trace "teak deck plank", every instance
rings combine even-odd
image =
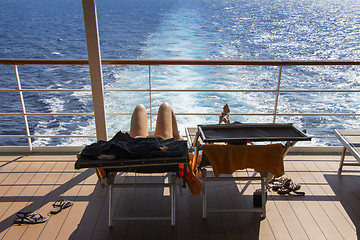
[[[176,227],[170,227],[170,221],[115,221],[112,228],[108,228],[108,197],[105,191],[97,181],[96,175],[92,169],[84,170],[74,170],[74,164],[76,157],[71,155],[19,156],[0,156],[0,239],[267,239],[357,239],[357,231],[360,227],[360,187],[360,168],[353,166],[345,166],[340,177],[337,173],[340,156],[323,155],[315,156],[288,155],[285,161],[286,176],[301,184],[301,191],[305,191],[306,196],[281,196],[274,192],[268,192],[267,218],[262,220],[259,213],[208,213],[206,221],[202,219],[202,196],[192,196],[188,188],[182,190],[184,195],[180,196],[180,190],[176,189]],[[129,216],[139,215],[154,216],[168,216],[170,212],[170,199],[167,189],[156,188],[146,189],[121,189],[115,188],[114,208],[116,215]],[[208,206],[224,208],[252,207],[252,194],[260,185],[259,181],[231,181],[227,182],[207,182]],[[53,216],[44,224],[18,226],[11,224],[17,211],[37,211],[45,217],[52,207],[52,203],[61,197],[74,201],[74,205]],[[164,174],[139,175],[142,181],[159,182],[165,181]],[[118,175],[116,181],[133,181],[134,175],[130,173]],[[245,176],[254,174],[253,170],[235,172],[235,176]]]

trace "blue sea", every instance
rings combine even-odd
[[[360,5],[358,0],[171,0],[96,0],[99,29],[101,55],[103,59],[190,59],[239,60],[360,60]],[[87,53],[81,0],[0,0],[0,58],[61,59],[87,59]],[[276,89],[279,67],[263,66],[155,66],[151,68],[153,89]],[[177,113],[221,113],[223,104],[228,103],[233,114],[273,113],[275,93],[269,93],[153,92],[152,112],[156,112],[161,102],[168,101]],[[360,70],[358,66],[301,66],[303,67],[283,67],[281,89],[360,89]],[[346,114],[360,114],[359,93],[319,93],[307,92],[303,93],[281,93],[279,97],[278,113],[315,114],[337,113]],[[18,66],[22,89],[90,89],[89,71],[88,66]],[[87,92],[24,92],[25,105],[27,113],[93,113],[91,94]],[[28,116],[31,135],[95,135],[94,118],[89,116]],[[129,130],[130,117],[110,114],[121,113],[130,113],[137,104],[142,103],[149,108],[149,93],[107,91],[105,95],[108,135],[114,135],[118,130]],[[275,122],[291,122],[300,129],[306,129],[309,134],[333,136],[333,129],[360,129],[359,117],[296,116],[292,117],[278,117]],[[148,66],[103,66],[104,89],[108,90],[115,89],[148,89]],[[23,116],[4,116],[0,117],[0,135],[26,135]],[[0,113],[21,113],[21,108],[18,92],[0,92]],[[63,145],[85,145],[96,139],[69,139],[45,138],[33,140],[34,146]],[[207,123],[217,123],[218,116],[188,116],[180,115],[178,119],[180,131],[187,127]],[[16,89],[16,82],[12,66],[0,65],[0,89]],[[230,121],[251,122],[272,122],[272,117],[261,117],[232,115]],[[0,145],[27,145],[27,139],[0,138]],[[339,144],[336,140],[320,138],[306,144],[327,146]]]

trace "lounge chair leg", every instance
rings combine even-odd
[[[342,171],[344,161],[346,153],[346,147],[343,147],[343,149],[340,162],[338,172],[339,176],[340,175]]]
[[[113,213],[112,208],[113,208],[112,203],[113,187],[111,183],[108,187],[109,187],[108,197],[109,199],[109,227],[112,227],[112,220],[113,216],[112,211]]]
[[[171,180],[170,178],[171,183],[170,188],[171,207],[171,226],[175,226],[175,214],[176,214],[175,210],[176,206],[175,189],[175,175],[171,175]]]
[[[203,219],[206,219],[207,215],[207,206],[206,191],[204,187],[203,192]]]
[[[203,187],[202,191],[203,197],[203,219],[206,219],[207,215],[207,206],[206,189],[206,177],[207,173],[206,169],[202,169],[202,173]]]

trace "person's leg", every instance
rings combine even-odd
[[[176,140],[180,140],[181,138],[178,130],[176,118],[172,108],[169,103],[162,103],[159,108],[157,116],[157,119],[155,131],[154,136],[159,136],[165,139],[173,138]]]
[[[230,109],[228,105],[229,104],[225,104],[223,108],[223,111],[219,117],[219,124],[230,124]]]
[[[148,137],[147,117],[147,113],[146,109],[142,104],[138,104],[135,108],[132,115],[131,120],[130,133],[129,133],[131,137]]]

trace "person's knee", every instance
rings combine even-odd
[[[142,104],[138,104],[135,108],[135,110],[146,110],[145,106]]]
[[[160,105],[159,109],[165,109],[163,110],[168,109],[172,109],[171,105],[169,103],[165,102],[164,102]]]
[[[133,112],[135,114],[144,113],[148,112],[147,111],[144,105],[140,104],[138,104],[135,108]]]

